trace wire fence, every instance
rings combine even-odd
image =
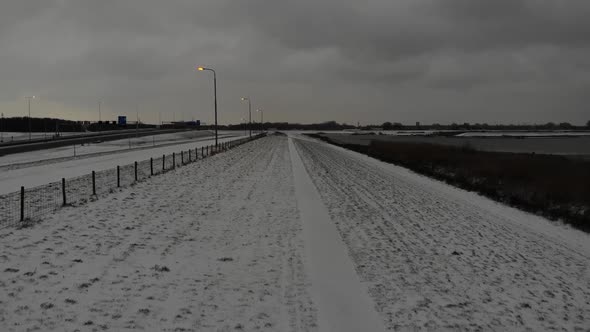
[[[0,195],[0,228],[18,226],[26,222],[39,219],[43,216],[54,212],[64,206],[75,206],[83,204],[113,192],[119,188],[126,187],[132,184],[167,172],[178,167],[191,163],[265,136],[264,132],[249,138],[245,138],[219,143],[217,148],[213,145],[203,146],[189,150],[185,150],[121,166],[67,179],[63,178],[59,181],[31,188],[21,187],[21,191]]]

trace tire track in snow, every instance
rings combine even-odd
[[[318,319],[320,331],[385,331],[380,318],[374,310],[374,305],[360,281],[348,256],[341,239],[331,222],[326,209],[319,200],[318,194],[305,169],[291,139],[289,139],[290,148],[298,206],[304,226],[305,241],[307,248],[307,264],[312,282],[313,297],[318,305]]]

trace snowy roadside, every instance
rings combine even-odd
[[[89,158],[85,157],[53,163],[42,164],[24,168],[8,170],[0,172],[0,195],[17,191],[22,186],[28,188],[43,185],[64,178],[70,178],[78,176],[90,174],[93,170],[97,172],[108,169],[114,168],[118,165],[122,165],[132,164],[136,161],[140,161],[149,160],[150,157],[158,158],[165,154],[203,147],[214,144],[214,139],[208,139],[206,140],[200,140],[188,143],[137,150],[130,150],[122,152],[103,154]],[[219,142],[226,142],[238,139],[243,137],[227,137],[219,139]]]
[[[75,157],[73,146],[64,146],[48,149],[24,152],[2,156],[0,158],[0,170],[9,170],[46,164],[61,162],[74,159],[78,159],[98,156],[111,153],[125,153],[130,151],[139,150],[151,149],[159,147],[182,144],[199,141],[210,140],[213,138],[203,132],[201,136],[191,137],[187,135],[191,133],[182,133],[157,135],[158,136],[165,136],[152,141],[147,141],[146,138],[155,138],[155,136],[145,136],[138,139],[134,138],[130,145],[128,140],[124,140],[110,141],[98,143],[87,143],[83,145],[75,144]],[[234,135],[220,135],[220,138],[226,138]]]
[[[140,329],[164,331],[175,330],[245,330],[288,331],[315,330],[316,310],[312,304],[302,258],[303,243],[286,138],[271,137],[255,141],[134,186],[82,207],[64,209],[30,229],[8,229],[0,231],[1,244],[0,249],[0,322],[7,331],[32,329],[49,330],[91,330],[95,329],[126,330]]]
[[[389,329],[462,330],[546,330],[550,329],[585,330],[589,324],[590,310],[590,253],[587,234],[553,225],[546,221],[534,224],[526,214],[498,204],[492,204],[475,194],[458,190],[395,166],[379,164],[372,159],[325,143],[304,139],[294,139],[304,164],[346,245],[361,279],[368,289]]]

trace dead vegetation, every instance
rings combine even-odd
[[[338,144],[323,136],[311,134],[311,136],[370,156],[380,160],[406,167],[416,172],[441,180],[458,187],[479,193],[493,199],[554,220],[558,219],[579,229],[590,233],[590,162],[586,160],[579,160],[553,155],[477,151],[470,146],[456,147],[419,143],[372,141],[369,146],[349,144]]]

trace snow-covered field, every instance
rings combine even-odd
[[[456,136],[459,137],[528,137],[532,138],[537,137],[552,137],[569,136],[573,137],[580,136],[590,136],[590,132],[570,131],[551,131],[529,132],[504,132],[501,131],[497,132],[471,132],[463,133]]]
[[[325,133],[323,135],[339,143],[346,144],[355,144],[368,146],[374,140],[389,142],[423,143],[439,145],[462,147],[468,145],[478,150],[485,151],[520,153],[530,153],[581,156],[590,156],[590,136],[546,137],[534,136],[525,138],[511,137],[454,137],[432,136],[414,136],[408,135],[404,136],[386,135],[345,135],[341,134]]]
[[[153,331],[317,331],[442,330],[587,330],[590,325],[590,239],[588,235],[393,166],[349,151],[294,135],[290,138],[277,136],[261,139],[148,180],[80,207],[63,209],[31,228],[0,230],[0,325],[6,330],[126,330],[141,329]]]

